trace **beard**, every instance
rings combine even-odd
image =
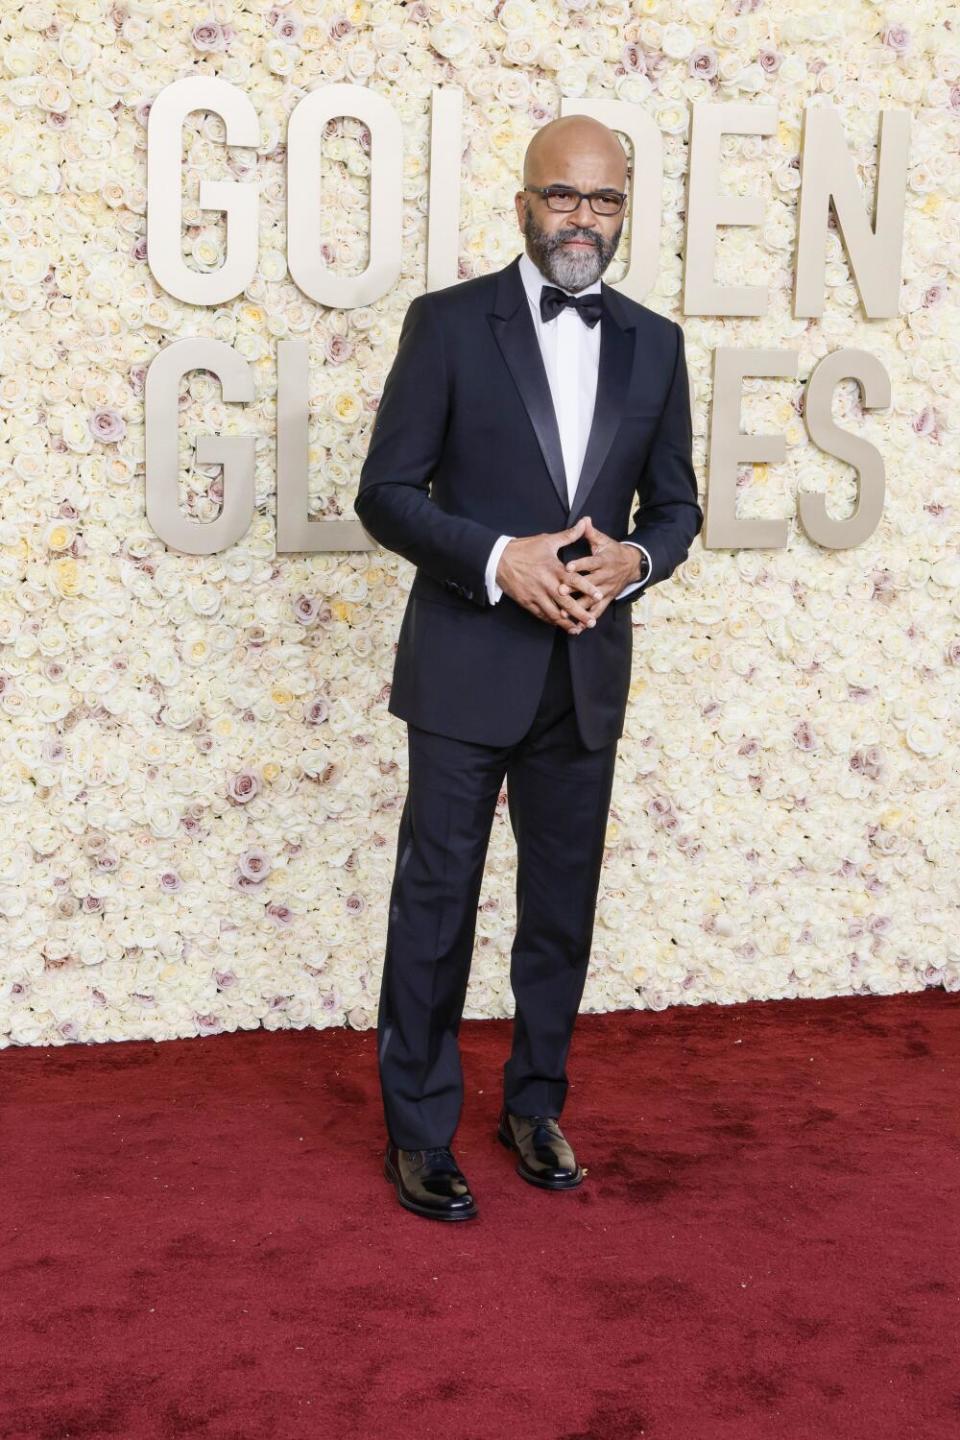
[[[613,236],[607,239],[598,231],[569,226],[552,233],[545,232],[536,222],[532,210],[528,205],[523,230],[531,257],[545,276],[553,283],[561,288],[575,293],[596,282],[605,271],[616,252],[622,232],[623,221]],[[587,240],[591,248],[580,251],[571,251],[563,248],[565,240]]]

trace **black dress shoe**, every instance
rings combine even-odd
[[[563,1135],[556,1117],[540,1116],[515,1116],[504,1107],[499,1118],[497,1134],[503,1144],[519,1153],[517,1173],[532,1184],[551,1189],[568,1189],[580,1185],[585,1173],[576,1160],[573,1150]]]
[[[388,1141],[384,1159],[384,1173],[387,1179],[394,1183],[400,1204],[412,1212],[425,1217],[452,1221],[473,1218],[478,1212],[466,1179],[457,1164],[449,1147],[434,1147],[413,1150],[400,1148]]]

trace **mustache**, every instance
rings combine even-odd
[[[575,240],[585,240],[592,244],[598,249],[602,249],[602,238],[596,231],[573,228],[560,230],[552,235],[549,240],[549,248],[553,249],[568,241]]]

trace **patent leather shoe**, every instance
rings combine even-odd
[[[467,1182],[449,1147],[432,1147],[421,1149],[404,1149],[387,1142],[384,1158],[384,1176],[394,1184],[400,1204],[414,1213],[429,1218],[452,1221],[474,1218],[478,1212]]]
[[[504,1107],[499,1117],[497,1135],[503,1144],[518,1153],[517,1173],[532,1184],[551,1189],[568,1189],[579,1185],[583,1180],[584,1172],[562,1132],[556,1117],[538,1115],[526,1116],[515,1116]]]

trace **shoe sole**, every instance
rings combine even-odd
[[[516,1173],[529,1183],[539,1187],[554,1190],[566,1190],[575,1188],[581,1184],[584,1178],[583,1168],[578,1164],[575,1176],[561,1181],[554,1180],[550,1181],[535,1176],[524,1168],[521,1157],[516,1167]],[[498,1126],[497,1135],[502,1144],[515,1153],[519,1153],[518,1147],[512,1139],[505,1134]]]
[[[478,1212],[476,1205],[470,1210],[445,1212],[420,1206],[405,1197],[402,1192],[400,1177],[385,1157],[383,1168],[384,1177],[394,1185],[399,1203],[408,1210],[424,1218],[434,1219],[447,1222],[467,1220],[477,1218]]]

